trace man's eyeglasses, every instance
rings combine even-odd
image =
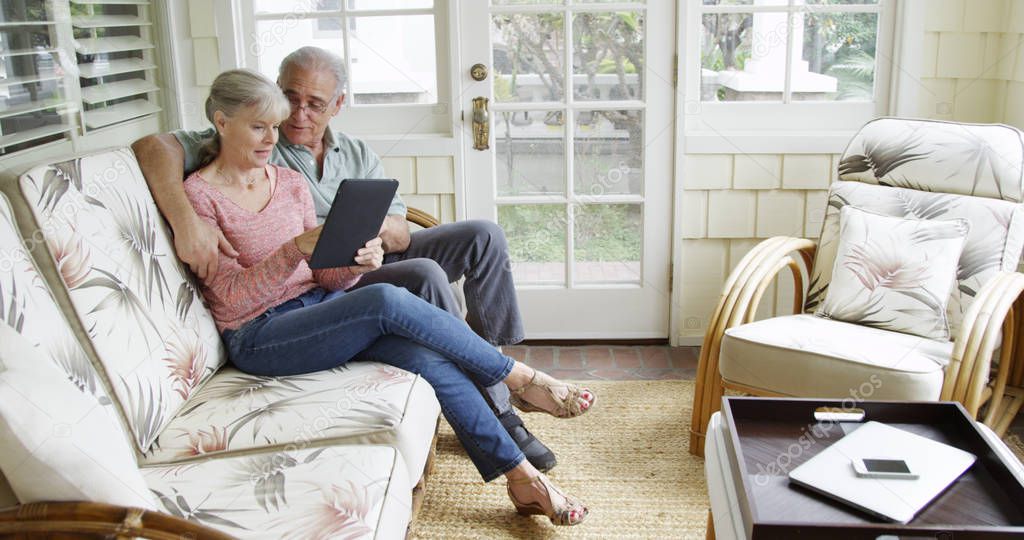
[[[317,101],[304,104],[299,100],[295,98],[289,97],[288,100],[292,111],[296,111],[304,109],[309,113],[320,115],[326,113],[329,108],[329,104]]]

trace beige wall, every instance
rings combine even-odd
[[[676,288],[681,316],[678,331],[683,344],[693,344],[702,337],[728,273],[754,245],[763,239],[778,235],[813,238],[819,235],[825,207],[827,189],[834,176],[838,156],[826,154],[690,154],[685,157],[683,186],[685,190],[681,212],[683,223],[683,236],[674,247],[682,252],[681,286]],[[791,307],[792,287],[788,278],[781,287],[771,286],[762,300],[762,315],[773,314],[777,298],[780,313]]]
[[[386,173],[400,181],[399,191],[408,205],[430,213],[444,222],[455,221],[455,188],[454,161],[452,156],[410,156],[381,154]],[[194,71],[194,94],[205,96],[213,80],[222,70],[216,24],[216,16],[213,2],[206,0],[189,0],[188,34],[192,45],[192,67]]]
[[[424,157],[387,156],[382,158],[386,173],[400,181],[399,191],[407,205],[427,212],[447,223],[455,221],[454,176],[453,160],[450,156]]]
[[[1024,30],[1024,0],[928,0],[927,4],[920,72],[919,108],[918,115],[922,117],[971,122],[1004,122],[1024,129],[1024,54],[1019,54]]]

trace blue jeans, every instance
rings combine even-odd
[[[475,332],[494,345],[511,345],[522,341],[524,332],[515,289],[504,231],[494,222],[483,220],[466,220],[415,231],[410,234],[410,244],[404,252],[386,254],[383,267],[363,275],[352,290],[378,283],[389,283],[403,288],[460,318],[462,311],[449,283],[465,278],[466,321]],[[481,387],[496,414],[516,414],[510,402],[510,392],[503,383]]]
[[[478,336],[462,321],[401,288],[386,284],[376,284],[348,292],[330,292],[316,288],[268,310],[234,331],[225,331],[223,335],[232,362],[243,372],[271,376],[292,375],[330,369],[351,360],[375,360],[421,375],[433,388],[446,418],[453,428],[484,480],[488,482],[523,462],[524,455],[503,427],[473,383],[489,386],[502,382],[511,371],[514,361],[503,355]]]

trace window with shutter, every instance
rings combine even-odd
[[[160,90],[155,78],[154,44],[150,0],[4,0],[0,7],[0,157],[56,141],[86,137],[97,130],[160,113],[156,92]]]

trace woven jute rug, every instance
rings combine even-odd
[[[708,505],[702,460],[688,454],[689,427],[693,389],[693,381],[586,381],[586,385],[599,396],[594,410],[577,419],[559,420],[543,414],[523,415],[530,429],[556,452],[560,464],[549,474],[562,489],[583,499],[592,511],[585,523],[574,527],[555,527],[543,516],[524,517],[517,515],[505,492],[504,478],[484,485],[449,426],[442,419],[435,471],[428,480],[424,504],[409,537],[416,539],[518,539],[575,538],[626,539],[631,538],[704,539]],[[1004,441],[1024,462],[1024,440],[1010,435]]]
[[[539,413],[523,415],[529,428],[556,453],[560,464],[548,474],[565,492],[579,496],[588,504],[591,512],[585,523],[574,527],[555,527],[543,516],[524,517],[517,515],[506,493],[503,478],[484,484],[448,425],[442,421],[434,473],[428,480],[424,504],[410,532],[413,539],[487,538],[704,538],[708,506],[702,460],[688,454],[688,434],[693,388],[692,381],[586,381],[586,385],[598,395],[595,409],[576,419],[558,419]]]

